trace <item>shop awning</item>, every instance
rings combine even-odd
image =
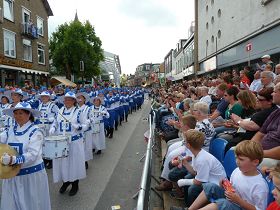
[[[76,87],[77,85],[71,81],[65,78],[66,77],[62,77],[56,76],[58,77],[52,77],[50,80],[51,85],[55,85],[54,86],[61,84],[61,83],[66,86]]]

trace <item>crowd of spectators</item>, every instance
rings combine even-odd
[[[277,181],[279,177],[279,166],[276,167],[280,159],[280,64],[274,65],[268,54],[262,57],[263,65],[258,65],[257,69],[253,70],[248,66],[239,72],[235,70],[222,72],[218,76],[198,78],[173,84],[168,87],[152,89],[151,94],[153,98],[153,108],[157,110],[156,115],[157,131],[163,140],[167,142],[168,147],[162,168],[162,182],[155,188],[160,191],[171,191],[169,195],[176,199],[184,199],[185,205],[191,209],[201,208],[206,209],[260,209],[264,210],[268,207],[266,201],[268,190],[267,185],[259,171],[267,172],[273,170]],[[216,189],[222,179],[226,177],[224,169],[217,159],[208,151],[212,140],[219,137],[228,141],[225,152],[235,146],[236,159],[238,167],[229,178],[235,189],[235,192],[221,191]],[[272,204],[278,208],[280,191],[276,186],[274,190],[276,201]],[[184,209],[180,207],[172,207],[171,210]],[[252,190],[248,194],[246,190]],[[269,206],[268,209],[276,209]]]

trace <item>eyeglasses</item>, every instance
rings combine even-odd
[[[258,101],[266,101],[267,99],[262,96],[258,95],[257,98]]]
[[[280,193],[280,188],[274,184],[273,183],[274,189],[277,189]]]

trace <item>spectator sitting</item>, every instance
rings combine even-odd
[[[218,104],[217,108],[214,112],[210,117],[210,122],[211,120],[214,125],[215,120],[220,116],[220,117],[225,118],[225,112],[229,103],[224,99],[224,95],[227,88],[227,86],[224,82],[217,87],[217,92],[216,90],[217,98],[221,101]]]
[[[273,71],[273,69],[271,65],[269,64],[267,64],[264,71],[269,71],[273,73],[273,79],[275,79],[276,75]]]
[[[272,191],[272,193],[275,199],[276,200],[271,203],[270,204],[266,210],[280,210],[280,164],[276,164],[278,165],[274,168],[272,170],[270,173],[270,176],[272,176],[273,183],[275,187],[274,188]]]
[[[205,205],[204,210],[233,210],[252,209],[256,209],[261,210],[266,209],[267,204],[268,192],[268,187],[266,182],[258,170],[257,167],[263,158],[263,151],[261,147],[258,143],[247,140],[240,143],[236,146],[235,151],[237,162],[238,168],[235,169],[232,174],[230,180],[233,189],[232,191],[223,189],[220,181],[220,186],[210,183],[203,184],[203,191],[197,198],[193,203],[188,210],[196,210],[201,208]],[[173,210],[179,210],[178,208],[176,209],[170,209]],[[210,201],[211,203],[207,205]]]
[[[279,75],[280,73],[280,64],[277,64],[275,67],[275,71],[276,75]]]
[[[277,75],[274,80],[273,82],[275,85],[280,82],[280,75]]]
[[[165,179],[159,185],[155,187],[156,190],[161,191],[171,190],[172,188],[172,184],[169,179],[168,176],[170,172],[169,165],[170,162],[173,158],[178,156],[186,150],[182,143],[182,136],[180,133],[191,129],[195,128],[196,122],[196,121],[195,117],[191,115],[186,115],[188,116],[183,116],[180,123],[180,130],[179,137],[180,135],[180,140],[177,142],[168,147],[167,154],[166,152],[165,159],[163,165],[163,169],[161,174],[161,178]]]
[[[209,95],[208,94],[208,88],[206,86],[202,86],[200,89],[200,93],[202,97],[201,97],[199,101],[202,102],[206,102],[208,105],[209,107],[212,102],[211,96]]]
[[[271,65],[273,70],[274,68],[274,64],[271,60],[271,59],[270,55],[265,55],[261,57],[263,65],[261,67],[262,70],[264,70],[266,66],[267,65]]]
[[[242,119],[245,119],[251,117],[256,111],[256,99],[255,95],[251,92],[247,90],[241,90],[237,95],[237,99],[238,97],[239,104],[241,104],[243,108],[240,117]],[[235,115],[236,114],[231,114],[230,116],[232,120],[232,121],[228,122],[227,125],[228,129],[230,127],[234,129],[235,129],[236,132],[239,127],[237,123],[233,121],[232,117],[232,115],[239,117],[240,116]],[[231,140],[235,135],[236,137],[236,133],[230,134],[228,134],[220,133],[218,136],[227,140]]]
[[[261,73],[261,78],[262,88],[274,87],[273,78],[274,80],[273,72],[269,71],[264,71],[262,72]]]
[[[280,141],[279,143],[280,135],[280,110],[278,107],[274,112],[273,111],[265,121],[260,130],[256,133],[252,139],[254,141],[260,142],[264,150],[265,158],[269,158],[276,159],[276,160],[265,159],[265,161],[261,164],[268,166],[268,167],[276,165],[276,164],[280,159]],[[273,103],[279,106],[280,104],[280,83],[276,83],[278,84],[274,87],[274,91],[272,95],[273,97]]]
[[[194,104],[193,110],[193,114],[197,120],[196,127],[195,129],[204,133],[205,135],[205,139],[203,148],[207,151],[209,151],[209,149],[210,141],[212,140],[216,133],[215,134],[215,129],[212,124],[209,120],[208,118],[209,108],[208,104],[204,102],[198,102]]]
[[[224,95],[226,101],[230,103],[229,104],[225,112],[225,120],[230,120],[230,115],[233,113],[239,116],[241,116],[243,107],[239,104],[237,97],[237,95],[239,92],[238,88],[234,86],[228,89],[227,89]],[[215,130],[217,134],[219,134],[224,132],[225,131],[229,131],[236,130],[230,126],[232,126],[233,125],[229,122],[226,122],[222,125],[224,126],[216,127]]]
[[[248,89],[250,85],[251,81],[250,83],[250,80],[245,73],[243,69],[241,72],[240,70],[240,81],[241,79],[240,84],[240,88],[243,89]]]
[[[204,141],[205,137],[203,133],[193,129],[186,131],[185,134],[185,143],[186,147],[190,150],[193,156],[192,163],[190,165],[188,157],[182,159],[182,163],[189,173],[184,179],[181,179],[177,181],[179,187],[184,187],[185,200],[188,207],[194,202],[194,201],[203,189],[202,185],[206,183],[218,184],[220,180],[224,179],[226,176],[225,170],[219,160],[218,160],[212,155],[203,149]]]
[[[226,146],[226,151],[230,149],[231,147],[235,146],[240,142],[243,140],[247,139],[251,139],[261,127],[267,118],[273,111],[277,109],[277,105],[273,104],[272,98],[273,88],[265,88],[260,91],[257,96],[257,102],[256,106],[259,111],[252,115],[251,119],[243,119],[240,117],[234,114],[231,115],[231,119],[236,123],[238,124],[240,128],[238,133],[234,135],[233,139],[226,139],[228,140],[228,144]]]
[[[251,84],[249,88],[249,90],[253,92],[254,93],[260,92],[259,91],[262,87],[261,78],[260,80],[261,75],[261,71],[259,70],[257,70],[254,75],[254,79]]]

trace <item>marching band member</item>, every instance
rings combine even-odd
[[[41,113],[40,118],[36,119],[35,123],[44,126],[45,135],[49,137],[49,133],[48,132],[50,128],[50,126],[54,121],[56,117],[59,110],[57,106],[51,100],[51,96],[49,92],[45,91],[39,95],[41,103],[39,104],[38,109]],[[44,162],[46,166],[46,168],[51,169],[52,167],[52,162],[53,161],[44,159]]]
[[[91,126],[89,126],[87,130],[84,133],[85,145],[84,143],[85,159],[85,166],[87,170],[88,168],[88,162],[86,162],[92,159],[93,159],[92,149],[93,149],[92,130]],[[89,102],[89,96],[87,93],[83,92],[80,92],[76,94],[76,97],[78,102],[78,106],[82,112],[83,117],[87,119],[88,120],[90,120],[90,107],[85,104]]]
[[[73,196],[77,193],[79,180],[86,177],[85,160],[84,146],[83,137],[83,131],[87,130],[90,122],[83,118],[81,110],[76,106],[77,100],[75,94],[72,92],[67,92],[64,97],[64,105],[59,111],[57,117],[51,127],[49,131],[50,135],[56,133],[56,134],[65,135],[69,136],[70,140],[69,151],[69,156],[53,160],[53,178],[55,183],[63,180],[63,184],[58,192],[64,193],[67,189],[70,184],[72,184],[72,187],[69,193],[69,196]]]
[[[12,91],[11,90],[11,95],[12,103],[9,108],[13,108],[19,103],[23,100],[24,96],[24,95],[21,89],[16,89]],[[8,116],[4,123],[7,128],[14,126],[15,122],[14,118],[9,116]]]
[[[0,135],[0,142],[3,144],[8,144],[14,148],[15,148],[19,155],[17,156],[11,156],[6,153],[1,157],[1,163],[5,165],[10,165],[21,164],[21,169],[17,176],[12,178],[3,180],[1,202],[1,209],[10,210],[49,210],[51,209],[49,193],[48,179],[42,158],[42,154],[43,134],[33,122],[35,117],[40,116],[40,112],[31,108],[30,104],[23,102],[19,102],[15,107],[3,110],[4,114],[13,117],[15,120],[15,126],[11,127]]]
[[[104,98],[104,100],[105,106],[109,113],[109,118],[106,118],[105,120],[108,127],[107,130],[107,134],[108,138],[113,138],[113,135],[115,123],[115,116],[116,114],[114,109],[115,109],[114,105],[114,101],[113,97],[109,95],[106,95],[108,96]],[[111,94],[112,95],[112,91]]]
[[[108,119],[110,116],[110,115],[107,110],[101,103],[102,102],[101,98],[97,97],[96,97],[94,98],[93,99],[93,105],[94,106],[90,107],[90,117],[92,126],[93,140],[93,148],[97,150],[97,153],[95,154],[101,154],[101,150],[104,150],[106,147],[105,141],[104,124],[104,118]]]

